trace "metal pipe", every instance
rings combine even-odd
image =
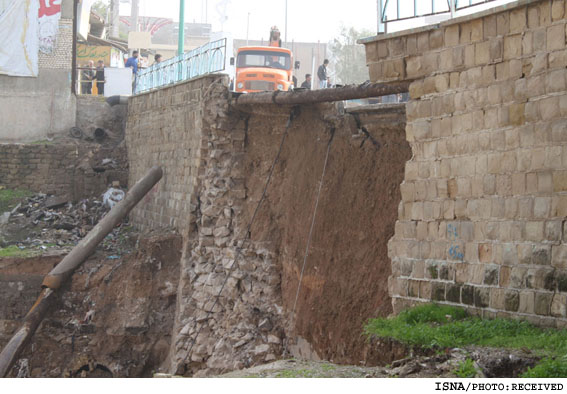
[[[149,170],[147,174],[135,184],[122,201],[115,205],[111,210],[87,235],[44,279],[42,284],[43,288],[35,304],[24,318],[22,326],[15,333],[0,354],[0,377],[6,377],[22,350],[33,336],[37,328],[43,319],[50,311],[53,306],[61,286],[71,277],[73,273],[95,250],[98,245],[123,219],[142,199],[154,186],[162,178],[163,172],[161,168],[156,166]]]
[[[389,84],[375,83],[368,83],[360,85],[352,85],[339,88],[315,90],[294,91],[288,92],[279,91],[242,94],[236,97],[233,102],[236,105],[261,104],[274,104],[285,105],[308,104],[323,102],[332,102],[345,100],[375,97],[408,92],[410,82],[398,82]]]
[[[161,178],[163,174],[162,168],[156,166],[150,169],[146,175],[135,184],[122,201],[115,206],[87,235],[43,280],[42,286],[55,290],[59,288],[63,282],[69,278],[75,269],[79,267],[88,256],[93,253],[97,246],[112,230],[134,207],[153,187]]]
[[[127,105],[128,103],[128,96],[121,96],[117,95],[115,96],[111,96],[106,99],[106,102],[112,107],[116,105]]]

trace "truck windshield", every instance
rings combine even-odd
[[[275,51],[243,51],[238,54],[237,61],[237,67],[243,68],[248,67],[262,67],[275,68],[285,70],[291,70],[291,59],[289,54]]]

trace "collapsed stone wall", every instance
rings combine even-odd
[[[244,188],[244,175],[238,168],[238,158],[243,154],[245,135],[243,117],[229,116],[228,79],[224,76],[207,76],[158,91],[137,96],[130,100],[126,138],[132,179],[138,178],[152,165],[162,165],[164,176],[158,185],[133,211],[131,218],[138,227],[147,230],[170,228],[180,231],[184,236],[183,254],[181,259],[176,320],[170,357],[171,371],[180,374],[209,373],[233,370],[274,358],[281,353],[281,304],[276,286],[279,282],[279,274],[273,263],[273,252],[261,244],[242,244],[243,228],[237,217],[241,211],[246,195]],[[249,264],[232,268],[237,255],[245,256]],[[222,296],[215,301],[222,287]]]
[[[20,189],[67,197],[75,201],[104,193],[110,184],[114,181],[119,181],[123,187],[127,185],[128,177],[125,146],[105,148],[97,144],[74,143],[40,144],[0,144],[0,185],[12,189]],[[104,159],[114,160],[115,164],[111,167],[101,165]]]
[[[173,373],[200,376],[242,368],[279,358],[286,350],[298,356],[334,358],[338,361],[362,360],[364,343],[360,335],[364,321],[377,314],[386,315],[391,311],[386,280],[390,273],[386,241],[392,236],[404,163],[409,159],[409,147],[403,139],[404,106],[345,115],[333,106],[278,107],[270,105],[239,109],[231,107],[226,76],[207,76],[154,92],[133,97],[130,101],[126,138],[132,182],[155,164],[164,167],[164,177],[156,189],[133,210],[132,221],[142,229],[172,228],[181,231],[184,239],[176,317],[170,354],[170,368]],[[335,132],[319,215],[295,317],[291,316],[317,187],[331,129]],[[265,194],[264,188],[285,132],[286,138]],[[296,114],[286,132],[291,111]]]
[[[487,317],[500,316],[521,317],[537,323],[562,327],[567,321],[566,253],[567,231],[565,220],[567,213],[567,154],[566,137],[567,98],[566,1],[524,0],[478,14],[419,29],[365,40],[371,79],[375,81],[411,80],[407,117],[406,137],[412,147],[413,157],[406,166],[396,232],[389,245],[392,268],[390,291],[396,313],[411,304],[428,301],[462,305]]]

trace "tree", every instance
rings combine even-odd
[[[91,10],[93,11],[99,16],[106,20],[107,18],[108,13],[109,9],[109,0],[97,0],[92,6]]]
[[[337,83],[346,84],[362,83],[369,79],[368,69],[366,65],[366,57],[364,45],[357,44],[357,40],[363,38],[373,36],[372,32],[365,30],[358,31],[354,27],[348,28],[342,26],[340,30],[340,35],[330,43],[330,48],[332,63],[335,69],[337,79]]]

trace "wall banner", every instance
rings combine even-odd
[[[39,45],[38,32],[38,21],[39,9],[37,0],[13,0],[3,11],[0,15],[0,74],[16,76],[38,77],[38,49]]]
[[[62,0],[39,0],[39,49],[44,53],[49,54],[53,53],[59,29],[59,20],[61,16],[61,4]]]

